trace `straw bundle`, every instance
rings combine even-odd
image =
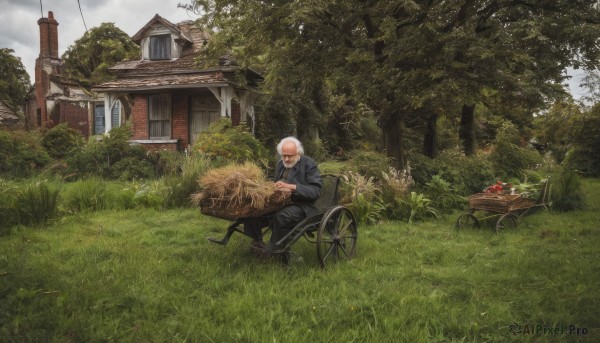
[[[251,163],[246,163],[242,165],[232,165],[211,170],[198,180],[204,191],[192,195],[192,199],[196,205],[200,207],[203,213],[217,217],[230,220],[247,217],[258,216],[275,210],[289,204],[291,195],[288,190],[276,189],[271,181],[267,181],[259,167]]]

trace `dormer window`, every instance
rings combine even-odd
[[[171,34],[166,34],[164,35],[156,35],[150,37],[150,60],[164,60],[171,59]]]

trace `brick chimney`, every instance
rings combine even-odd
[[[56,75],[61,73],[61,67],[62,63],[58,55],[58,22],[54,19],[53,12],[49,10],[47,18],[43,17],[38,20],[40,36],[40,52],[39,56],[36,60],[35,71],[35,92],[40,119],[42,125],[46,125],[48,121],[48,108],[46,98],[50,92],[50,75],[54,74]]]
[[[58,59],[58,22],[54,19],[53,12],[49,10],[48,14],[48,18],[43,18],[43,17],[38,20],[38,24],[40,29],[40,53],[39,57],[43,58],[48,57]]]

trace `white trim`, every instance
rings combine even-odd
[[[172,85],[152,86],[148,86],[129,88],[124,88],[98,87],[92,88],[92,91],[100,93],[106,93],[111,92],[115,93],[122,92],[128,92],[159,91],[173,89],[199,88],[206,88],[227,86],[229,83],[195,83],[191,84]],[[215,97],[219,98],[216,94]]]
[[[144,144],[164,144],[177,143],[179,139],[139,139],[135,140],[130,140],[129,142],[133,143]]]
[[[221,106],[223,106],[223,100],[221,98],[220,93],[220,89],[222,88],[212,87],[208,87],[208,89],[212,92],[216,99],[220,102]]]

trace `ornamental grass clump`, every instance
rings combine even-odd
[[[223,167],[210,170],[198,180],[203,191],[192,195],[192,201],[202,209],[203,213],[227,219],[255,216],[286,205],[290,201],[291,194],[290,190],[276,189],[271,181],[267,180],[261,169],[253,163],[247,162],[243,164],[233,164]]]
[[[349,171],[342,176],[342,203],[347,204],[352,210],[358,222],[362,224],[366,223],[371,224],[376,224],[384,217],[386,208],[381,197],[381,189],[374,180],[374,177],[368,177],[361,174]]]

